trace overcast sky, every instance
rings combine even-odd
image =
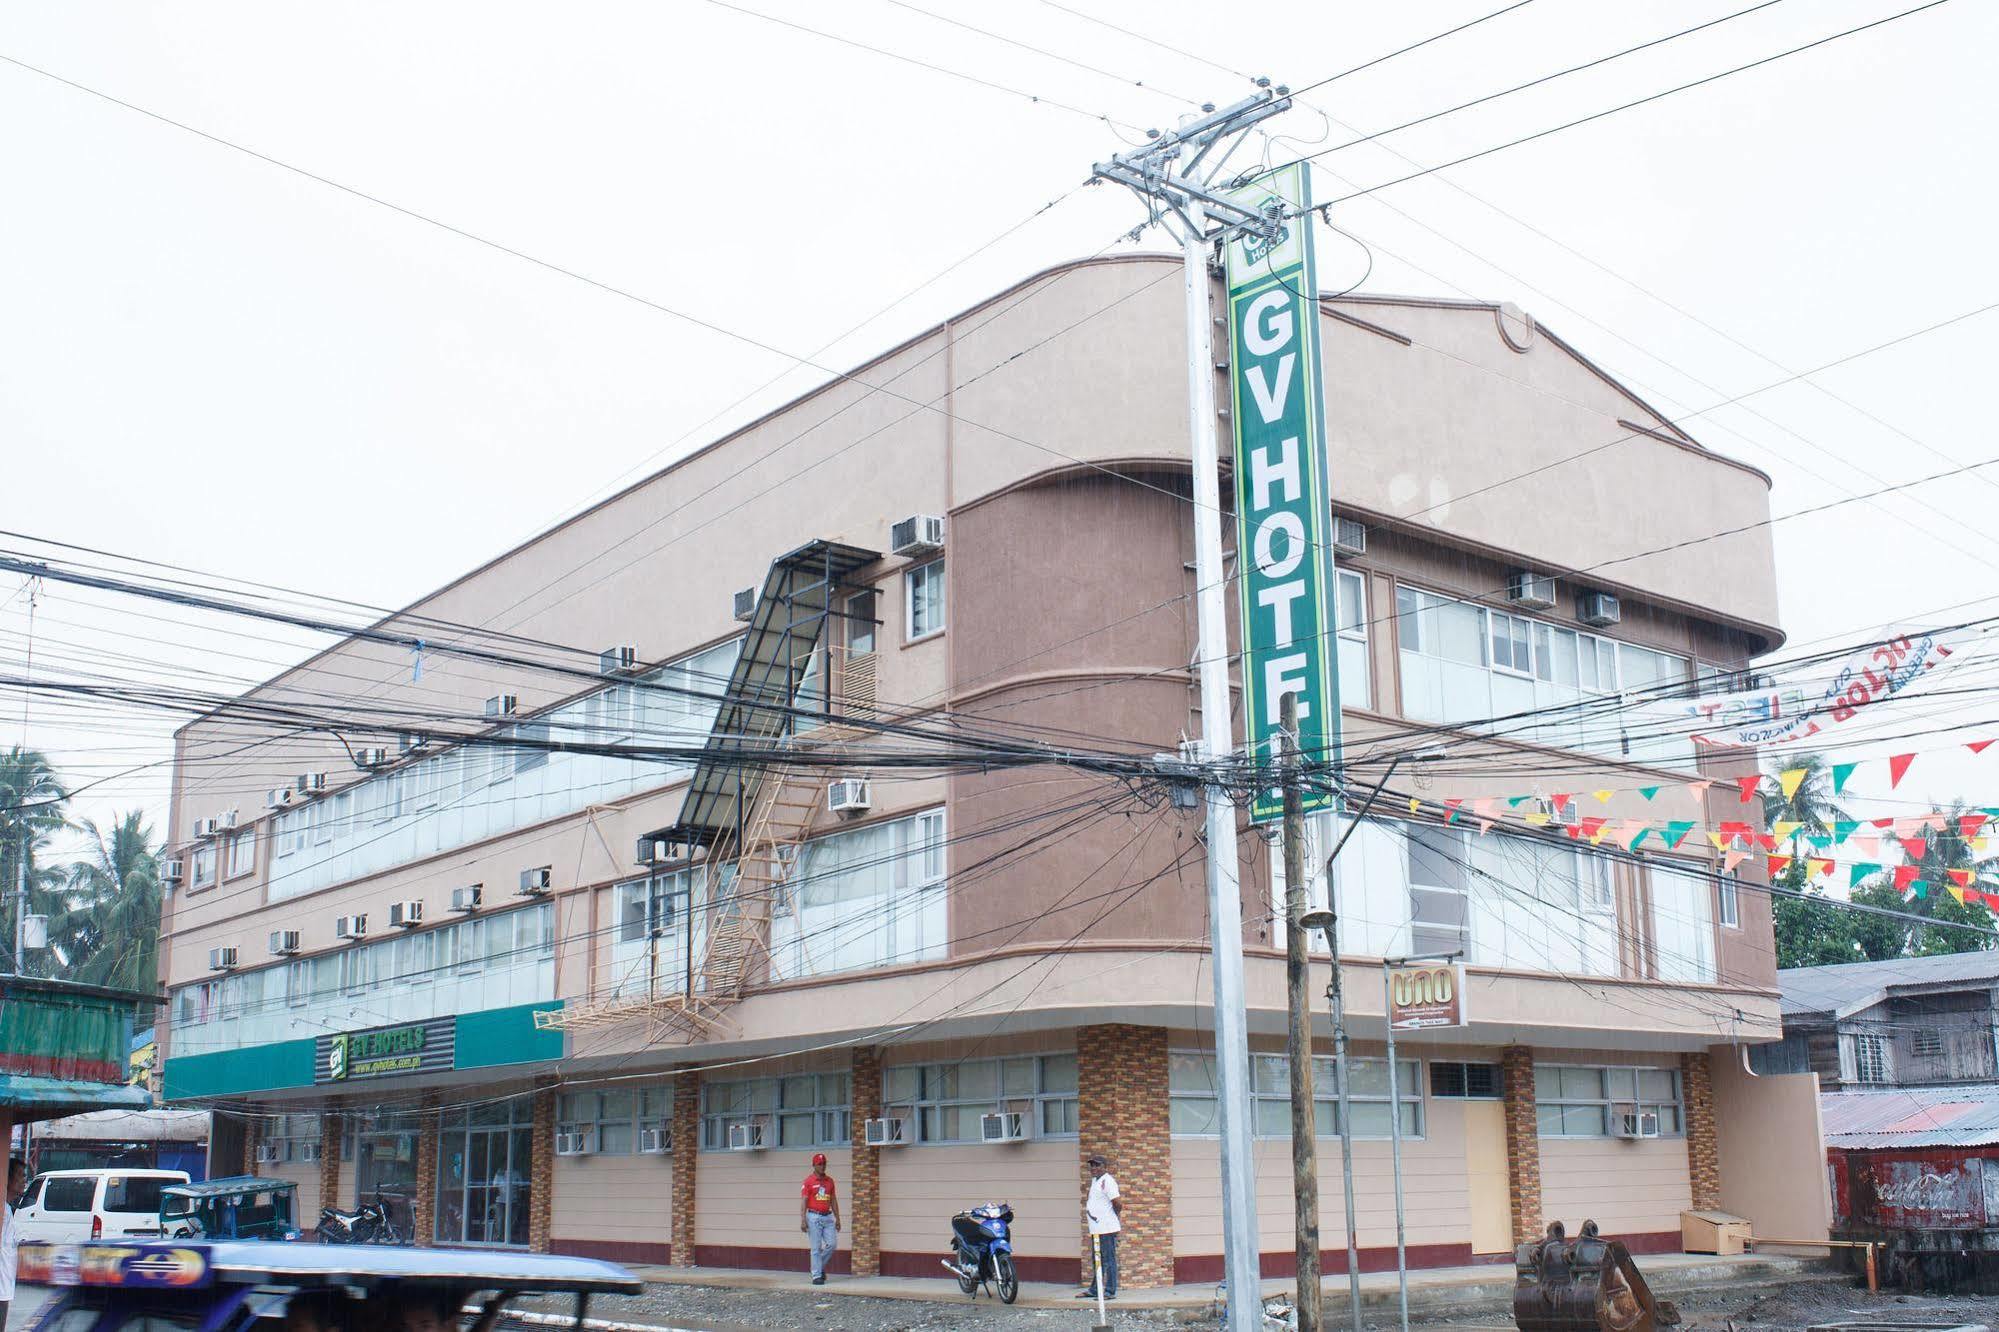
[[[747,339],[843,368],[1044,265],[1099,250],[1139,219],[1128,195],[1073,188],[1134,129],[1173,124],[1193,99],[1234,100],[1256,74],[1301,87],[1496,8],[1499,0],[1372,6],[1072,0],[1103,23],[1039,0],[989,4],[682,0],[649,4],[11,4],[0,54],[741,335],[740,340],[487,247],[19,67],[0,62],[0,527],[383,605],[403,604],[722,429],[825,378]],[[1991,232],[1999,9],[1957,0],[1865,33],[1339,206],[1336,219],[1373,252],[1364,291],[1512,299],[1675,416],[1999,302]],[[1997,454],[1983,398],[1999,336],[1996,312],[1975,316],[1691,422],[1696,438],[1772,473],[1776,513],[1805,508]],[[1999,581],[1996,468],[1777,526],[1782,615],[1795,649],[1993,608]],[[1280,122],[1271,160],[1385,127],[1730,13],[1743,3],[1533,3],[1318,90]],[[1362,188],[1898,12],[1914,2],[1796,0],[1323,160],[1321,199]],[[234,690],[296,659],[313,639],[252,623],[205,624],[50,585],[37,605],[41,669],[94,670]],[[171,718],[29,719],[28,736],[77,784],[164,758]],[[1927,798],[1999,799],[1999,746],[1977,761],[1939,734],[1849,752],[1927,751],[1892,799],[1876,763],[1854,783],[1863,812],[1899,812]],[[78,803],[92,817],[142,804],[162,823],[168,772],[161,766],[94,786]],[[0,671],[21,671],[26,604],[12,578],[1,583]],[[1896,729],[1998,721],[1986,703],[1957,698],[1901,713]],[[1322,235],[1323,285],[1348,286],[1368,265],[1358,246]],[[1063,201],[905,301],[897,299],[1058,197]]]

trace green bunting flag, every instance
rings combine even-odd
[[[1667,824],[1665,830],[1665,840],[1669,849],[1677,850],[1681,843],[1693,829],[1694,825],[1693,821],[1674,821]]]
[[[1833,793],[1838,794],[1842,792],[1845,784],[1857,767],[1857,763],[1833,764],[1830,769]]]
[[[1882,867],[1879,863],[1854,862],[1849,867],[1850,887],[1858,889],[1867,878],[1879,873]]]
[[[1648,802],[1653,800],[1661,788],[1658,786],[1647,787],[1639,788],[1639,794]]]

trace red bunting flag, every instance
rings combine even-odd
[[[1720,824],[1718,830],[1725,841],[1731,844],[1738,842],[1747,844],[1753,834],[1748,822],[1724,820]]]
[[[1755,843],[1767,852],[1774,852],[1778,844],[1777,840],[1774,835],[1768,833],[1758,834],[1754,837]]]
[[[1903,865],[1896,868],[1893,875],[1893,884],[1896,889],[1906,893],[1911,885],[1916,879],[1918,871],[1914,865]]]
[[[1983,813],[1960,815],[1959,822],[1959,829],[1960,837],[1967,841],[1977,836],[1981,827],[1987,820],[1989,816]]]
[[[1792,857],[1788,855],[1768,855],[1766,859],[1768,876],[1773,880],[1778,878],[1792,862]]]
[[[1755,798],[1762,779],[1761,773],[1742,776],[1735,779],[1740,793],[1740,799],[1742,803],[1748,803]]]
[[[1972,886],[1973,871],[1967,868],[1946,870],[1948,877],[1960,888],[1968,889]]]
[[[1442,803],[1445,815],[1445,823],[1450,824],[1456,822],[1460,806],[1463,804],[1462,798],[1449,798]]]
[[[1827,877],[1831,875],[1835,863],[1829,859],[1813,857],[1807,859],[1808,872],[1811,877]]]
[[[1579,824],[1580,836],[1587,838],[1594,842],[1602,830],[1608,823],[1608,819],[1598,816],[1589,816],[1582,819]]]
[[[1994,743],[1994,739],[1985,739],[1977,741],[1968,742],[1966,748],[1974,754],[1980,754],[1988,747]]]
[[[1912,763],[1915,755],[1912,753],[1891,756],[1888,761],[1891,789],[1896,788]]]
[[[1910,861],[1920,861],[1926,852],[1927,844],[1922,837],[1897,838]]]

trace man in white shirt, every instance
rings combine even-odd
[[[27,1188],[28,1176],[25,1162],[17,1157],[10,1159],[4,1203],[4,1220],[0,1220],[0,1328],[4,1328],[14,1296],[20,1237],[16,1221],[16,1201]]]
[[[1086,1218],[1089,1232],[1098,1248],[1102,1273],[1104,1299],[1115,1299],[1118,1287],[1117,1244],[1121,1230],[1121,1197],[1117,1180],[1109,1173],[1104,1156],[1092,1155],[1087,1162],[1092,1177],[1086,1196]],[[1097,1291],[1094,1277],[1088,1288],[1078,1293],[1078,1298],[1096,1299]]]

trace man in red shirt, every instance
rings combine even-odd
[[[822,1152],[812,1157],[812,1171],[804,1179],[801,1190],[800,1229],[810,1237],[811,1284],[824,1284],[826,1267],[834,1252],[840,1225],[836,1186],[826,1170],[827,1158]]]

